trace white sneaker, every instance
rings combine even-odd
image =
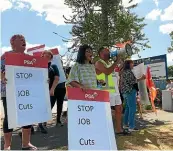
[[[134,132],[140,130],[136,128],[133,129],[129,129],[130,132]]]
[[[126,125],[122,127],[125,129],[129,129],[129,127],[130,126]]]

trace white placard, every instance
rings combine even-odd
[[[59,83],[61,83],[66,82],[66,78],[63,67],[61,61],[59,54],[55,55],[54,55],[52,62],[52,64],[53,64],[57,65],[60,75],[59,79]]]
[[[134,74],[137,79],[141,78],[143,74],[146,74],[146,70],[144,66],[144,63],[142,63],[134,67],[132,71],[133,71]]]
[[[51,53],[52,51],[53,57],[53,58],[51,62],[56,65],[59,71],[60,76],[59,78],[59,82],[58,84],[65,82],[66,82],[66,76],[64,72],[63,66],[61,60],[59,52],[57,48],[53,48],[55,49],[50,49]],[[37,48],[36,50],[35,46],[32,50],[30,47],[30,51],[29,49],[28,53],[33,55],[36,56],[41,56],[42,52],[44,51],[43,46],[45,45],[42,45],[38,47]]]
[[[27,55],[21,54],[11,53],[7,53],[6,56],[5,60],[6,66],[5,64],[6,77],[8,81],[6,85],[7,102],[8,122],[8,127],[10,128],[14,128],[29,125],[33,125],[31,124],[45,122],[52,119],[52,116],[50,102],[49,88],[47,80],[48,80],[48,76],[47,61],[39,57],[35,57]],[[16,59],[11,59],[14,58]]]
[[[114,131],[113,128],[112,118],[109,99],[109,93],[104,91],[89,90],[85,93],[80,89],[78,89],[68,88],[68,149],[71,150],[117,150],[117,148]]]

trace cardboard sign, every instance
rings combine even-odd
[[[52,64],[53,64],[57,65],[60,75],[59,79],[59,83],[61,83],[66,82],[66,78],[63,67],[59,53],[58,49],[56,48],[54,49],[49,50],[53,53],[53,56],[54,54],[52,61],[51,60]]]
[[[132,71],[137,79],[139,79],[144,75],[142,74],[146,74],[146,70],[144,68],[144,63],[142,63],[134,67]]]
[[[109,97],[109,92],[96,90],[88,90],[85,94],[81,89],[73,88],[68,88],[68,149],[71,150],[117,150],[117,148],[113,126],[110,106]]]
[[[52,49],[49,50],[53,53],[53,58],[51,62],[53,62],[51,63],[57,65],[60,75],[59,79],[59,83],[67,82],[66,81],[66,77],[63,69],[63,65],[62,65],[58,49],[56,48]],[[44,50],[45,45],[41,45],[41,46],[31,48],[27,50],[28,53],[33,55],[36,56],[41,56],[41,55]]]
[[[140,99],[141,103],[144,104],[149,105],[150,103],[147,90],[146,81],[147,80],[141,80],[143,81],[139,81],[138,84]],[[144,67],[144,63],[142,63],[134,67],[132,71],[137,79],[139,79],[144,75],[142,74],[146,74],[145,70],[146,71]]]
[[[5,56],[5,69],[7,81],[6,87],[7,99],[8,124],[9,128],[14,128],[29,125],[36,123],[46,122],[47,121],[52,119],[49,90],[48,79],[48,64],[46,60],[42,58],[38,57],[34,57],[29,55],[16,53],[6,53]]]
[[[43,45],[41,45],[30,48],[27,49],[27,53],[30,55],[32,55],[34,51],[35,52],[40,52],[44,51],[45,45],[44,43]]]

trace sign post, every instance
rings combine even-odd
[[[114,133],[111,112],[109,98],[109,93],[105,91],[93,90],[88,90],[85,94],[81,89],[73,88],[68,88],[68,149],[71,150],[117,150],[117,147]]]
[[[48,65],[47,61],[42,58],[38,57],[35,57],[24,54],[12,53],[6,53],[5,56],[5,66],[7,83],[6,85],[7,101],[8,123],[9,128],[14,128],[33,124],[34,123],[38,123],[45,122],[52,119],[52,115],[51,111],[49,91],[48,80],[48,71],[47,67]]]
[[[144,71],[146,72],[147,67],[148,65],[151,69],[152,78],[160,80],[158,79],[166,79],[168,75],[167,72],[167,56],[165,55],[159,55],[161,56],[157,56],[146,58],[135,60],[134,59],[134,64],[137,65],[142,64],[140,63],[144,63]]]

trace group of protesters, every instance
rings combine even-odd
[[[135,125],[136,101],[136,97],[138,89],[137,84],[138,81],[145,79],[145,74],[140,79],[136,79],[132,71],[133,67],[133,60],[122,60],[119,56],[115,59],[110,59],[110,54],[109,49],[103,47],[98,50],[98,54],[99,58],[97,61],[93,61],[93,52],[92,48],[88,45],[83,45],[79,47],[76,63],[73,65],[67,78],[67,82],[59,83],[59,79],[60,75],[58,68],[55,64],[51,64],[51,62],[53,55],[51,51],[47,50],[43,52],[41,57],[47,59],[48,63],[49,87],[51,108],[53,108],[56,102],[57,106],[57,112],[56,125],[63,126],[63,123],[61,122],[61,118],[63,103],[66,92],[66,87],[74,87],[82,89],[83,91],[87,91],[87,89],[98,89],[102,90],[109,91],[110,97],[110,105],[114,112],[116,122],[115,127],[116,135],[128,135],[137,129]],[[1,59],[1,97],[3,102],[4,110],[5,115],[3,124],[4,140],[4,150],[10,150],[11,145],[11,141],[13,129],[8,128],[7,108],[6,93],[6,89],[5,84],[9,81],[5,77],[5,64],[3,59]],[[31,133],[34,130],[32,125],[22,127],[22,150],[37,150],[37,147],[36,147],[30,143]],[[26,48],[26,44],[25,39],[23,35],[13,35],[10,41],[12,50],[11,53],[24,53]],[[48,133],[47,123],[38,123],[38,129],[43,133]],[[122,101],[124,100],[126,105],[125,107],[124,120],[122,125]]]
[[[61,116],[63,105],[63,103],[66,92],[65,82],[59,83],[59,71],[56,65],[51,65],[51,61],[53,58],[53,54],[49,51],[44,51],[41,57],[47,59],[48,63],[48,72],[49,82],[50,100],[51,108],[53,108],[56,102],[57,106],[57,110],[56,125],[59,126],[63,126],[63,124],[61,121]],[[8,115],[7,110],[6,91],[6,84],[9,80],[5,78],[5,59],[4,55],[2,55],[1,60],[1,98],[3,102],[4,112],[3,130],[4,134],[4,150],[10,150],[11,148],[11,141],[13,129],[9,129],[8,126]],[[37,147],[36,147],[30,143],[31,134],[35,131],[32,125],[27,125],[29,126],[23,126],[22,129],[22,133],[20,133],[22,138],[22,150],[37,150]],[[26,43],[25,39],[23,35],[14,35],[10,40],[12,51],[9,52],[12,53],[24,53],[26,48]],[[45,134],[48,133],[47,130],[47,124],[46,122],[44,123],[39,123],[37,127],[38,130]]]

